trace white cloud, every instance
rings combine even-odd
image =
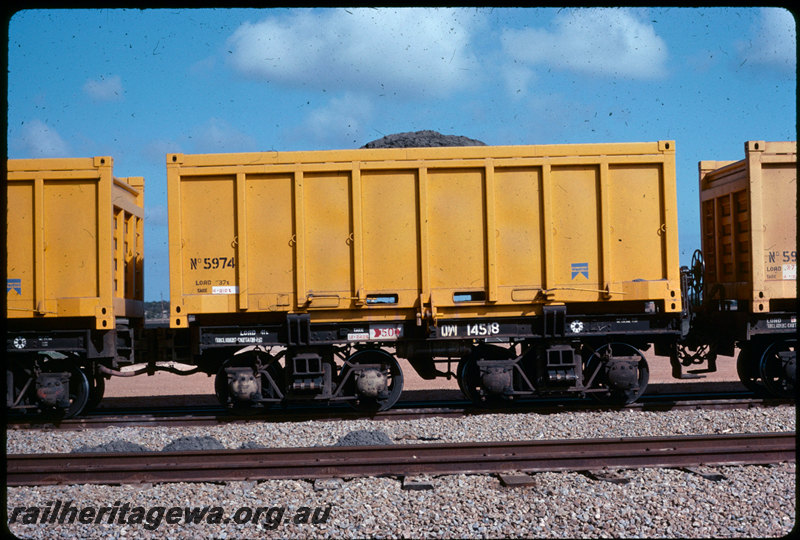
[[[667,48],[663,39],[657,35],[653,27],[637,19],[630,10],[611,8],[571,9],[553,18],[553,27],[549,29],[531,28],[504,31],[501,37],[503,47],[509,58],[534,65],[539,64],[594,75],[640,79],[651,79],[663,76],[666,71]]]
[[[23,124],[19,143],[25,156],[34,158],[65,157],[69,156],[70,152],[67,144],[55,130],[39,120],[34,120]]]
[[[517,62],[513,62],[507,64],[501,68],[502,75],[509,94],[515,97],[522,97],[527,93],[527,89],[530,83],[535,77],[534,71],[526,65]]]
[[[792,12],[781,8],[761,8],[759,22],[752,38],[748,41],[743,41],[738,44],[740,53],[743,59],[751,64],[794,71],[796,67],[796,25]]]
[[[270,17],[257,23],[245,23],[234,32],[228,43],[234,68],[249,77],[277,83],[333,90],[344,90],[391,94],[409,97],[425,94],[440,96],[466,85],[476,76],[477,62],[469,52],[470,25],[461,21],[457,10],[439,9],[381,9],[293,10],[288,15]]]
[[[355,147],[367,142],[364,138],[368,129],[365,125],[372,117],[373,106],[367,99],[358,97],[351,93],[347,93],[340,97],[335,97],[324,107],[313,110],[307,117],[301,129],[322,147],[342,147],[346,148]]]
[[[93,99],[99,101],[118,101],[122,99],[124,91],[120,75],[114,75],[106,77],[101,76],[98,80],[88,80],[83,87],[84,91]]]

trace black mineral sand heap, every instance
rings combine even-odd
[[[458,135],[444,135],[432,130],[424,130],[413,132],[406,132],[388,135],[376,140],[367,143],[361,148],[401,148],[424,147],[467,146],[485,146],[484,142]]]

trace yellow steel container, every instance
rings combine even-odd
[[[60,318],[89,318],[94,329],[113,329],[116,317],[143,317],[143,216],[144,182],[142,177],[114,178],[112,157],[57,159],[12,159],[7,161],[7,319],[52,318],[56,327]]]
[[[705,264],[705,294],[717,300],[733,300],[746,303],[754,313],[774,311],[781,300],[796,298],[797,232],[796,220],[797,182],[796,141],[782,142],[748,141],[745,145],[745,159],[737,161],[703,161],[699,162],[702,235],[702,248]]]
[[[308,313],[317,321],[532,315],[540,313],[543,305],[601,301],[611,311],[619,301],[652,301],[666,312],[681,311],[680,299],[674,146],[673,141],[641,143],[493,147],[489,146],[193,155],[167,155],[169,206],[171,326],[185,327],[188,316],[218,313]]]

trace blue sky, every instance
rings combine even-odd
[[[739,160],[746,140],[796,140],[796,25],[788,10],[759,8],[513,9],[382,9],[29,10],[16,13],[8,23],[8,158],[113,156],[116,175],[146,177],[146,300],[169,298],[165,155],[170,152],[196,153],[355,148],[387,134],[426,129],[478,139],[488,144],[547,144],[676,140],[681,261],[685,265],[700,246],[696,163],[703,159]]]

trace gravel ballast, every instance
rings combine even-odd
[[[418,419],[389,421],[364,419],[340,421],[267,422],[179,428],[161,426],[52,431],[14,429],[7,431],[7,453],[67,453],[83,446],[88,447],[126,441],[153,451],[163,451],[166,446],[182,437],[208,437],[220,442],[222,448],[237,448],[248,442],[274,447],[305,447],[333,445],[352,432],[380,432],[396,443],[496,441],[582,438],[637,437],[724,433],[775,432],[795,430],[795,409],[789,405],[771,408],[712,410],[690,410],[659,412],[630,410],[618,411],[542,414],[530,413],[490,414],[459,417],[431,417]],[[209,446],[182,447],[183,450],[213,448]],[[382,435],[371,433],[368,438],[385,440]]]
[[[493,475],[450,475],[426,479],[432,490],[405,489],[401,478],[361,478],[322,482],[305,480],[196,484],[44,486],[6,489],[11,532],[23,538],[108,538],[393,537],[459,538],[540,537],[566,538],[623,537],[777,537],[787,535],[796,524],[795,462],[767,466],[701,467],[699,472],[719,474],[721,478],[680,469],[650,469],[619,471],[626,483],[604,482],[574,471],[533,474],[531,486],[507,488]],[[315,422],[234,424],[199,428],[114,428],[80,431],[8,430],[7,453],[64,452],[90,448],[135,445],[153,451],[171,448],[176,441],[189,446],[237,448],[255,445],[290,447],[324,445],[479,441],[795,431],[795,407],[653,412],[636,411],[542,414],[491,414],[466,417],[386,421],[359,420]],[[84,523],[41,522],[43,513],[68,504],[79,509],[106,507],[105,513]],[[186,523],[186,510],[206,508],[198,523]]]

